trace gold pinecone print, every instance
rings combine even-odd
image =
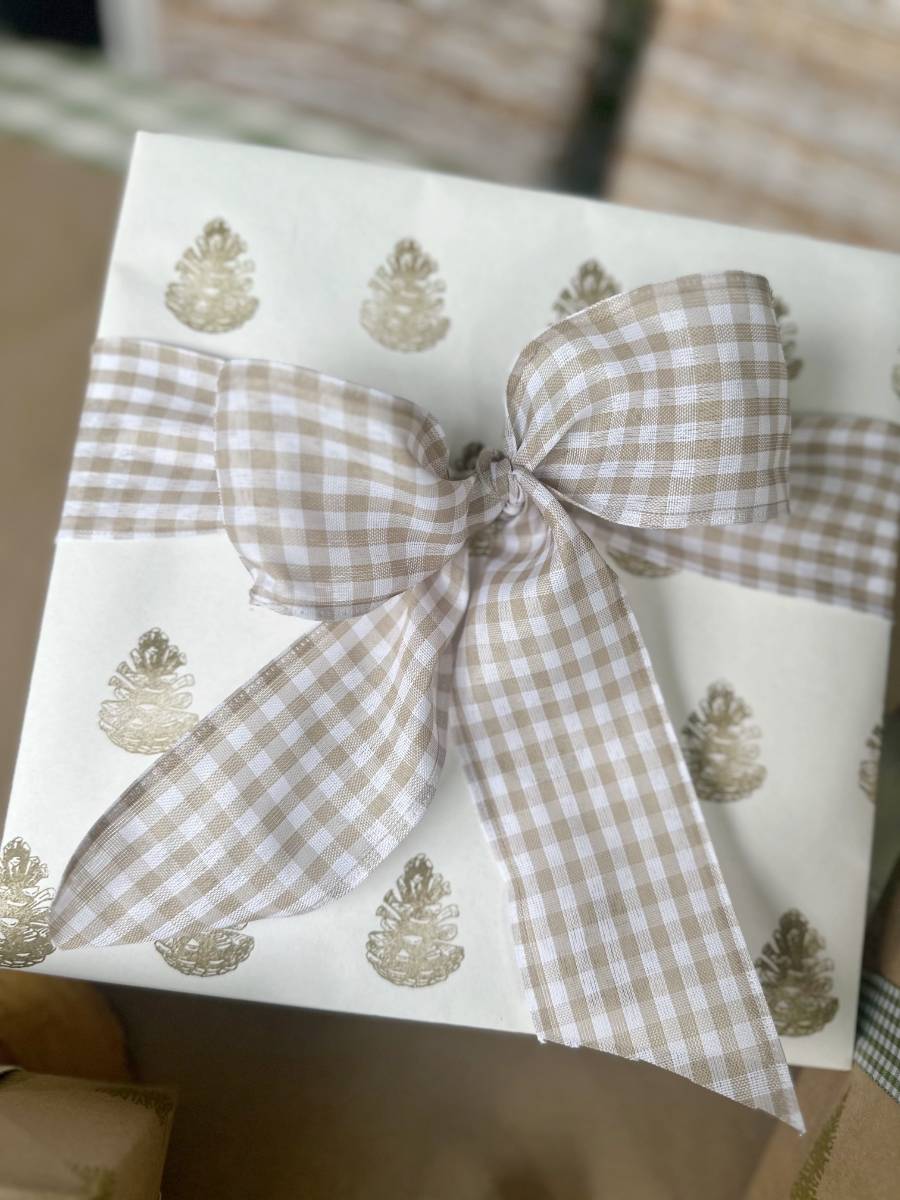
[[[181,974],[204,978],[224,975],[233,972],[250,956],[255,944],[253,938],[240,932],[244,925],[212,930],[200,934],[179,936],[154,943],[155,948],[169,966]]]
[[[568,285],[562,289],[553,305],[554,320],[561,320],[614,295],[621,291],[620,285],[610,277],[595,259],[590,259],[581,264]]]
[[[697,795],[703,801],[730,802],[747,798],[762,785],[766,777],[766,768],[759,762],[761,733],[758,727],[750,723],[752,710],[727,682],[719,681],[709,686],[705,697],[689,716],[682,730],[682,744],[686,760]]]
[[[434,872],[432,864],[424,854],[418,854],[407,862],[395,888],[389,891],[376,911],[382,929],[369,933],[366,950],[367,960],[382,977],[394,985],[420,988],[440,983],[459,968],[464,958],[464,948],[453,944],[458,931],[454,920],[460,915],[456,904],[443,905],[443,901],[451,892],[451,885]]]
[[[153,1113],[160,1127],[164,1129],[174,1108],[174,1101],[170,1093],[150,1088],[123,1084],[98,1085],[95,1092],[137,1105]]]
[[[258,300],[252,294],[254,263],[246,257],[247,245],[222,218],[217,218],[208,222],[192,246],[187,248],[176,265],[177,279],[168,285],[165,295],[165,305],[181,323],[197,331],[212,333],[228,332],[245,324],[257,312]]]
[[[786,303],[778,296],[773,296],[773,307],[780,333],[787,370],[788,378],[793,380],[799,374],[803,366],[803,360],[796,355],[798,329],[796,323],[788,319],[790,314],[790,310]]]
[[[865,797],[874,804],[876,802],[879,767],[883,742],[883,727],[879,724],[874,726],[870,735],[865,744],[866,752],[859,765],[858,774],[858,781],[860,789]]]
[[[677,573],[677,569],[655,563],[639,555],[622,551],[614,550],[608,547],[606,553],[611,560],[630,575],[638,577],[651,578],[662,578],[671,576]]]
[[[106,1167],[88,1166],[70,1163],[71,1168],[81,1181],[81,1187],[78,1193],[79,1200],[115,1200],[116,1194],[116,1173]]]
[[[435,276],[438,264],[424,252],[416,240],[408,238],[397,242],[384,264],[379,266],[369,282],[371,295],[363,301],[360,312],[360,323],[373,339],[388,349],[401,352],[420,352],[430,349],[445,337],[451,321],[443,315],[446,284]]]
[[[849,1093],[849,1088],[823,1126],[791,1189],[789,1200],[819,1200],[820,1186],[825,1176],[837,1136],[839,1125]]]
[[[476,470],[478,459],[484,447],[483,442],[471,441],[463,446],[461,450],[450,458],[449,469],[450,478],[458,480],[471,476]]]
[[[130,651],[130,662],[122,661],[109,681],[114,697],[101,702],[98,719],[100,728],[115,744],[132,753],[159,754],[169,749],[198,722],[198,716],[188,710],[192,702],[191,688],[195,682],[194,675],[178,671],[188,662],[186,657],[161,629],[154,627],[141,635],[135,649]]]
[[[49,914],[53,893],[51,889],[41,887],[41,881],[47,877],[47,866],[32,854],[30,846],[20,837],[8,841],[0,853],[0,967],[25,968],[41,963],[54,949],[49,936]]]
[[[824,955],[825,941],[804,915],[794,908],[782,915],[770,942],[766,943],[755,965],[778,1033],[783,1036],[807,1036],[820,1031],[835,1017],[839,1003],[837,997],[832,996],[834,963]]]

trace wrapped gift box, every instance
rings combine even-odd
[[[111,261],[98,335],[147,338],[220,356],[249,356],[299,364],[411,398],[439,417],[457,454],[472,440],[500,444],[508,367],[526,341],[559,317],[620,289],[685,273],[738,267],[768,276],[778,297],[794,411],[891,419],[898,415],[890,381],[900,260],[870,252],[407,171],[143,134],[137,140]],[[5,927],[0,943],[2,965],[96,979],[336,1010],[523,1032],[533,1031],[515,959],[503,884],[452,748],[434,802],[413,835],[348,896],[306,915],[147,944],[55,951],[47,929],[47,911],[64,867],[87,829],[160,752],[313,624],[247,604],[248,578],[224,531],[199,536],[58,541],[0,862]],[[872,800],[890,626],[885,615],[744,586],[687,570],[659,570],[626,555],[620,569],[688,762],[747,945],[761,969],[791,1063],[847,1068],[851,1061],[874,806]],[[777,984],[792,953],[793,985],[810,998],[800,1022]],[[425,891],[429,901],[410,934],[411,896]],[[68,533],[78,530],[77,504],[69,510]],[[140,697],[155,687],[150,713]]]

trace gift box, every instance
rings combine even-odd
[[[175,1104],[175,1093],[169,1088],[102,1082],[34,1073],[11,1067],[0,1067],[0,1185],[9,1200],[38,1200],[47,1196],[115,1200],[154,1200],[158,1196]]]
[[[898,531],[893,310],[900,262],[881,254],[408,171],[144,134],[137,141],[118,226],[35,668],[2,851],[3,965],[131,984],[525,1033],[644,1058],[796,1122],[780,1052],[753,1057],[777,1030],[790,1063],[848,1068],[852,1054]],[[457,693],[454,734],[437,784],[444,715],[424,734],[383,703],[371,680],[415,670],[427,657],[426,625],[454,646],[449,617],[422,580],[431,520],[480,589],[513,543],[529,562],[537,542],[515,542],[529,503],[555,523],[554,543],[578,548],[564,574],[589,577],[556,627],[526,604],[497,626],[470,599],[467,620],[487,622]],[[538,375],[557,404],[641,381],[638,421],[604,424],[605,449],[577,479],[572,463],[591,438],[577,437],[552,487],[566,501],[601,478],[611,498],[578,526],[537,486],[504,446],[504,390],[511,409],[540,424]],[[493,806],[516,770],[541,801],[587,775],[588,808],[544,819]],[[541,698],[547,741],[514,742],[519,718],[490,685],[523,677],[520,711]],[[664,480],[642,456],[654,422],[664,427],[671,388],[686,389],[688,417],[665,435]],[[379,554],[412,529],[411,590],[386,590]],[[559,661],[606,636],[606,605],[627,648],[560,673]],[[522,621],[534,632],[524,677],[511,657],[479,679],[476,668],[518,637]],[[235,899],[249,842],[259,860],[273,850],[281,867]],[[713,478],[681,461],[726,420]],[[551,772],[561,733],[596,710],[596,728]],[[284,847],[280,803],[320,822]],[[364,851],[333,830],[366,805]],[[441,481],[404,508],[401,488],[418,486],[427,460]],[[357,756],[356,795],[327,765]],[[685,516],[694,476],[717,498]],[[292,515],[276,535],[270,522],[283,489]],[[303,598],[291,589],[312,563],[318,574]],[[422,603],[385,632],[407,593]],[[616,446],[639,455],[612,479]],[[587,862],[602,836],[609,874]],[[662,698],[636,645],[635,615]],[[787,387],[794,426],[787,466]],[[290,571],[269,566],[275,543]]]

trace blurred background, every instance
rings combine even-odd
[[[411,163],[505,182],[600,195],[626,203],[800,232],[887,248],[900,248],[900,0],[452,0],[0,0],[0,21],[8,35],[0,54],[0,129],[51,144],[58,152],[121,171],[134,128],[162,129]]]
[[[0,795],[7,793],[119,193],[135,129],[167,131],[429,167],[502,182],[592,195],[627,204],[900,251],[900,0],[34,0],[0,0],[0,357],[4,371],[4,435],[0,442],[0,509],[17,517],[2,523],[0,614]],[[432,1200],[498,1197],[518,1199],[746,1197],[771,1128],[757,1113],[719,1103],[659,1072],[606,1059],[602,1070],[563,1049],[512,1037],[80,984],[4,971],[0,976],[0,1058],[63,1074],[174,1083],[181,1093],[163,1190],[173,1200],[297,1196]],[[0,1162],[8,1149],[0,1113]],[[900,779],[896,753],[886,768]]]

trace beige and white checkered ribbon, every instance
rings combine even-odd
[[[787,510],[789,422],[785,369],[768,284],[758,277],[734,272],[684,278],[606,300],[546,330],[523,350],[508,380],[506,450],[482,451],[470,476],[453,479],[443,431],[408,401],[295,367],[245,360],[227,362],[149,342],[116,340],[98,344],[63,524],[62,536],[160,536],[225,528],[251,575],[255,603],[323,621],[221,704],[133,784],[91,830],[70,862],[53,911],[52,933],[59,948],[134,942],[313,909],[350,891],[411,832],[429,804],[443,763],[451,715],[484,826],[509,885],[517,954],[538,1037],[651,1062],[802,1128],[790,1077],[638,629],[613,571],[572,516],[579,509],[610,526],[668,531],[782,519]],[[488,536],[491,554],[469,554],[470,541]]]

